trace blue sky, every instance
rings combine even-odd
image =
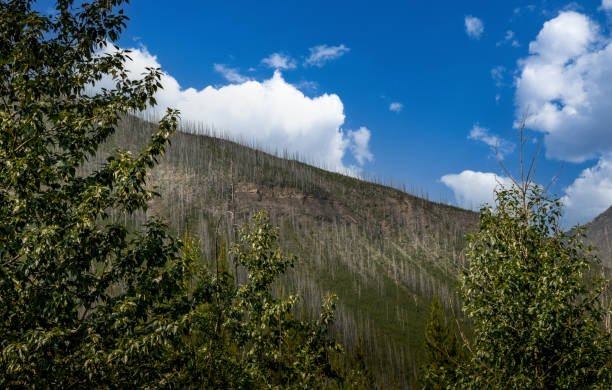
[[[564,163],[561,176],[550,190],[566,198],[568,223],[586,222],[612,204],[612,128],[606,128],[612,120],[612,48],[609,29],[612,13],[612,0],[560,1],[535,0],[531,1],[448,1],[444,2],[356,1],[268,1],[262,2],[134,1],[125,8],[130,21],[118,45],[136,50],[134,72],[145,64],[159,65],[167,75],[168,94],[160,99],[161,105],[179,107],[187,120],[200,121],[238,137],[256,140],[268,149],[288,148],[331,169],[366,175],[374,174],[428,192],[431,198],[473,208],[490,199],[495,180],[506,180],[490,145],[497,143],[511,172],[517,172],[516,122],[526,111],[533,139],[544,138],[536,181],[546,185]],[[536,145],[529,143],[531,153]]]

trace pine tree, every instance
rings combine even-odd
[[[368,365],[366,360],[367,358],[362,337],[358,335],[356,344],[348,362],[348,372],[346,375],[346,382],[343,388],[346,389],[361,390],[376,389],[376,382],[373,374]]]
[[[445,319],[442,306],[438,297],[433,298],[430,311],[430,318],[427,324],[425,335],[426,363],[422,368],[421,388],[426,389],[437,390],[451,388],[457,381],[456,371],[463,357],[460,346],[455,333],[452,328]]]

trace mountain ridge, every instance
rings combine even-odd
[[[171,137],[171,145],[159,165],[152,171],[149,184],[162,195],[152,201],[148,213],[161,215],[178,235],[188,230],[195,237],[201,238],[203,252],[210,259],[218,250],[215,244],[225,240],[229,246],[237,238],[237,230],[252,214],[261,209],[269,210],[272,222],[279,228],[281,244],[286,251],[298,255],[299,261],[283,280],[285,288],[300,294],[305,311],[317,311],[323,293],[332,292],[340,297],[334,331],[349,352],[359,345],[364,351],[378,384],[386,389],[396,383],[402,388],[413,388],[423,356],[423,336],[432,297],[439,295],[448,314],[462,319],[461,306],[456,293],[457,277],[464,262],[463,253],[465,234],[476,230],[478,217],[474,212],[420,198],[397,189],[328,171],[286,158],[279,157],[220,138],[179,132]],[[136,151],[145,145],[155,126],[136,117],[126,117],[113,137],[104,147],[102,153],[89,160],[90,167],[104,163],[106,156],[116,148]],[[244,271],[235,266],[229,258],[238,283],[246,278]],[[141,214],[132,223],[138,224],[144,222]]]
[[[324,293],[332,292],[340,296],[334,331],[349,352],[358,347],[363,351],[379,386],[409,388],[416,386],[417,373],[423,357],[423,337],[431,300],[434,295],[440,297],[448,315],[463,321],[457,290],[458,276],[464,264],[465,235],[477,229],[478,213],[417,197],[398,189],[325,170],[207,134],[193,134],[194,128],[187,128],[171,137],[171,145],[162,161],[151,173],[150,183],[162,196],[152,200],[149,213],[163,216],[177,235],[189,230],[192,236],[201,238],[203,252],[209,260],[219,251],[218,242],[234,243],[238,227],[260,209],[269,210],[272,222],[279,228],[281,243],[285,251],[298,255],[299,263],[283,280],[283,287],[302,295],[303,309],[314,314]],[[133,116],[123,119],[115,135],[89,163],[90,167],[104,163],[106,156],[116,148],[136,151],[144,146],[156,126]],[[607,232],[612,229],[612,207],[586,225],[588,240],[598,246],[604,264],[610,267],[611,254]],[[239,284],[247,275],[233,264],[230,256],[229,260]],[[133,223],[142,223],[143,215],[136,217]]]

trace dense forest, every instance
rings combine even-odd
[[[217,135],[214,129],[180,122],[180,112],[170,110],[156,121],[146,115],[160,86],[160,69],[152,69],[139,80],[130,79],[124,69],[129,54],[120,50],[102,55],[99,50],[115,41],[126,23],[120,0],[95,1],[78,6],[67,0],[57,1],[57,13],[45,16],[33,10],[31,0],[2,1],[1,59],[0,167],[0,386],[4,388],[492,388],[609,388],[611,384],[612,346],[610,328],[608,212],[587,226],[586,231],[602,249],[592,252],[580,227],[568,231],[560,225],[561,203],[532,182],[531,170],[510,188],[498,188],[495,207],[485,207],[478,213],[435,202],[399,189],[313,167],[284,152],[279,155]],[[90,86],[110,75],[117,88],[93,93]]]

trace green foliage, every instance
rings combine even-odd
[[[421,389],[428,389],[437,390],[449,388],[456,383],[457,379],[456,372],[463,359],[462,352],[455,333],[444,317],[443,309],[438,297],[434,297],[430,311],[430,318],[427,324],[425,335],[425,345],[427,357],[426,362],[422,368],[421,385]]]
[[[193,357],[188,362],[190,375],[205,388],[282,388],[301,389],[327,387],[342,379],[332,368],[331,362],[333,357],[342,352],[341,347],[328,337],[329,326],[333,323],[334,297],[327,297],[324,301],[320,318],[316,321],[298,320],[293,313],[298,296],[276,297],[271,293],[273,285],[295,258],[282,255],[277,243],[278,233],[269,223],[266,212],[262,212],[253,217],[253,224],[245,226],[241,231],[241,242],[230,249],[237,261],[248,270],[248,283],[236,288],[231,274],[222,267],[225,251],[221,251],[211,270],[200,268],[198,282],[191,294],[200,303],[192,314],[191,333],[185,347]],[[186,236],[184,249],[185,257],[198,258],[199,244]]]
[[[163,382],[172,371],[163,361],[156,367],[148,363],[138,363],[144,358],[162,355],[171,348],[190,306],[181,296],[184,272],[177,242],[167,235],[163,224],[154,219],[148,220],[142,233],[129,234],[124,226],[102,222],[111,208],[128,213],[145,208],[152,195],[146,188],[146,172],[164,152],[164,148],[177,123],[176,112],[170,111],[160,122],[158,132],[138,155],[118,151],[97,171],[87,177],[77,176],[77,169],[113,132],[122,112],[142,109],[154,102],[153,95],[159,85],[160,72],[152,68],[142,80],[130,81],[123,69],[124,52],[99,56],[96,51],[118,36],[125,23],[125,16],[111,12],[109,6],[120,2],[99,1],[85,6],[77,13],[71,12],[71,1],[58,1],[56,16],[52,18],[31,11],[31,1],[8,1],[0,4],[2,66],[0,70],[0,237],[0,335],[0,387],[21,386],[83,387],[87,383],[96,383],[100,386],[131,386],[137,383]],[[113,74],[117,89],[90,96],[84,93],[89,86],[107,74]]]
[[[0,258],[0,388],[165,388],[188,387],[223,388],[315,388],[335,379],[327,358],[341,349],[327,338],[327,330],[333,319],[333,298],[325,300],[319,321],[294,321],[292,313],[297,297],[275,298],[269,293],[271,285],[293,260],[283,257],[276,244],[277,234],[264,215],[258,216],[253,229],[243,232],[246,246],[233,252],[249,272],[249,282],[238,289],[225,266],[212,274],[204,264],[197,242],[186,236],[184,242],[174,239],[160,219],[148,218],[142,231],[132,231],[108,217],[145,211],[154,194],[147,188],[147,174],[163,153],[177,125],[177,111],[168,110],[148,144],[138,154],[118,150],[90,174],[78,174],[85,163],[114,132],[120,117],[155,104],[154,94],[160,86],[160,69],[151,69],[139,80],[130,80],[123,65],[128,53],[117,48],[109,54],[100,51],[119,36],[127,18],[118,10],[122,0],[98,0],[75,8],[70,0],[58,0],[54,17],[32,11],[32,0],[1,1],[0,6]],[[105,76],[113,79],[116,88],[88,94],[88,90]]]
[[[159,167],[152,172],[151,182],[158,186],[163,197],[156,198],[152,207],[164,214],[173,230],[183,232],[187,225],[193,233],[210,234],[209,242],[214,241],[215,226],[221,218],[220,232],[228,232],[230,226],[241,223],[262,208],[271,209],[271,221],[282,233],[278,241],[287,252],[296,254],[301,261],[283,279],[284,288],[300,289],[301,303],[310,313],[320,306],[320,296],[329,291],[339,295],[338,318],[332,330],[347,351],[353,351],[357,344],[357,333],[363,338],[365,362],[380,388],[391,388],[394,374],[401,388],[414,388],[417,383],[417,369],[424,360],[424,334],[432,295],[438,295],[445,306],[456,312],[462,308],[457,295],[457,276],[464,257],[465,232],[476,230],[478,218],[476,213],[426,201],[390,188],[352,178],[347,178],[297,162],[278,158],[224,139],[178,132],[172,138],[172,145]],[[152,127],[136,117],[129,117],[121,124],[113,141],[114,145],[140,145]],[[201,127],[190,127],[191,132],[201,131]],[[230,268],[236,265],[230,258]]]
[[[267,213],[261,212],[253,217],[254,222],[252,226],[245,226],[241,231],[241,244],[231,248],[238,262],[248,270],[248,283],[237,290],[232,318],[239,320],[228,322],[227,327],[233,331],[247,368],[255,382],[265,384],[264,388],[279,386],[289,386],[293,388],[322,388],[333,379],[340,379],[329,362],[332,355],[342,352],[341,346],[336,343],[328,336],[329,328],[333,322],[333,315],[335,307],[335,296],[327,296],[323,299],[320,318],[314,322],[296,319],[293,313],[299,297],[292,295],[282,297],[282,289],[279,297],[272,297],[272,283],[289,267],[293,265],[294,257],[284,257],[277,243],[278,232],[270,226]]]
[[[473,320],[475,337],[469,348],[472,353],[470,363],[462,367],[457,388],[492,389],[546,389],[611,388],[610,365],[611,352],[610,335],[604,331],[602,320],[605,313],[599,298],[607,282],[596,277],[598,261],[583,243],[582,228],[578,227],[568,233],[559,226],[560,200],[548,198],[537,186],[529,186],[528,192],[515,188],[498,190],[496,209],[488,207],[481,209],[480,231],[469,237],[468,256],[471,264],[462,277],[461,290],[466,314]]]
[[[372,389],[376,388],[376,383],[373,375],[366,362],[365,352],[363,346],[363,341],[361,337],[359,337],[355,348],[350,357],[349,364],[350,370],[347,376],[347,385],[343,388],[354,389]]]

